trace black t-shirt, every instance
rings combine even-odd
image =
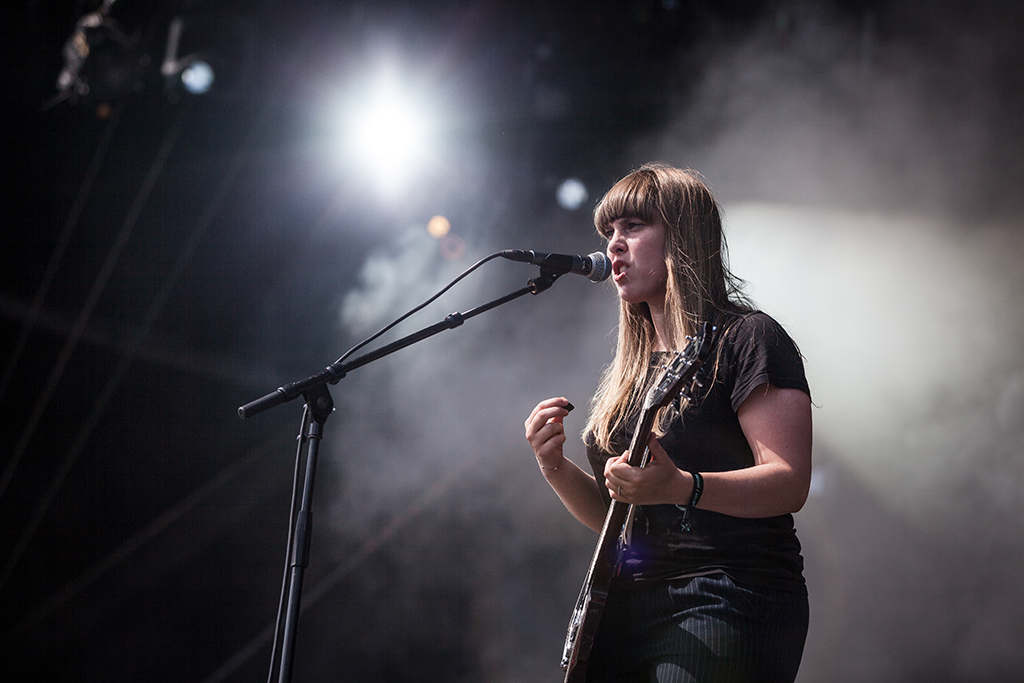
[[[754,466],[754,457],[738,422],[737,409],[756,387],[766,384],[780,388],[794,388],[810,394],[799,351],[791,338],[775,320],[761,312],[754,312],[724,323],[724,329],[701,373],[704,385],[659,441],[677,466],[685,471],[712,472],[734,470]],[[802,573],[803,564],[791,514],[759,519],[740,518],[700,509],[691,510],[690,531],[682,530],[682,509],[674,505],[644,506],[633,528],[633,544],[620,572],[624,581],[664,580],[724,572],[738,583],[805,593],[806,589]],[[598,450],[587,435],[587,455],[604,497],[609,502],[603,476],[604,465],[610,454]],[[629,448],[637,415],[632,417],[627,428],[612,437],[616,456]],[[652,359],[652,376],[658,375],[659,354]]]

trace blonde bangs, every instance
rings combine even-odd
[[[660,206],[660,188],[654,173],[646,172],[637,172],[619,181],[609,190],[595,209],[594,222],[596,229],[603,235],[610,224],[616,220],[625,217],[638,218],[646,222],[653,222],[662,217]]]

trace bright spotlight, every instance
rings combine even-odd
[[[557,190],[556,196],[559,205],[568,210],[575,210],[581,207],[588,197],[588,192],[583,182],[576,178],[568,178],[561,183]]]
[[[420,170],[428,155],[431,126],[423,114],[424,106],[408,100],[393,77],[383,77],[369,96],[356,99],[347,122],[348,149],[360,167],[368,170],[376,180],[379,188],[388,195],[393,195],[402,190],[407,180]]]
[[[367,159],[374,159],[385,165],[404,163],[417,155],[423,131],[421,123],[403,102],[393,97],[382,97],[370,104],[356,119],[353,132],[357,151]]]

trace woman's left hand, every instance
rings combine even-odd
[[[621,502],[642,505],[665,504],[686,504],[692,489],[692,477],[678,469],[656,438],[652,434],[648,443],[650,454],[647,464],[642,468],[629,465],[629,451],[616,458],[610,458],[606,463],[604,473],[607,487],[612,498]]]

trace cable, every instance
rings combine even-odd
[[[337,365],[341,363],[355,352],[381,336],[412,315],[426,307],[452,288],[456,284],[487,262],[501,256],[500,252],[490,255],[480,260],[464,271],[443,288],[427,300],[396,319],[377,332],[344,353],[333,365]]]

